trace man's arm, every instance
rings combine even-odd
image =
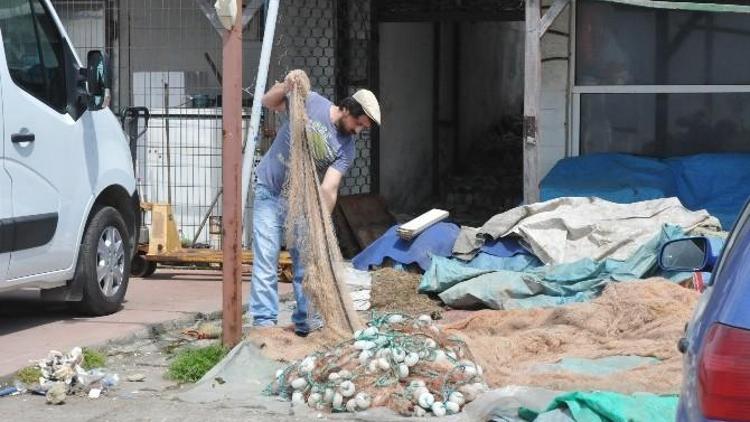
[[[337,199],[338,192],[341,181],[343,177],[343,173],[333,167],[329,167],[325,173],[321,187],[321,196],[322,196],[324,205],[330,214],[333,212]]]
[[[281,112],[285,111],[285,97],[288,92],[288,84],[285,82],[277,82],[262,98],[262,105],[271,110]]]

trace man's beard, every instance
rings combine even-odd
[[[347,135],[354,135],[355,133],[352,129],[351,131],[346,129],[343,122],[344,118],[340,117],[334,124],[340,134],[341,133]]]

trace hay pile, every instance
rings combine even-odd
[[[439,299],[432,299],[428,296],[418,293],[417,289],[422,275],[388,268],[383,268],[372,273],[371,305],[373,310],[380,312],[399,312],[414,315],[440,313],[442,309]]]
[[[515,310],[507,311],[482,311],[467,319],[445,327],[446,331],[457,335],[464,339],[475,355],[478,363],[486,368],[486,379],[491,386],[520,385],[536,386],[559,390],[607,390],[625,393],[644,391],[656,393],[675,393],[679,391],[681,380],[681,356],[676,347],[678,341],[699,297],[698,293],[661,279],[608,284],[601,297],[589,303],[576,304],[554,309]],[[556,363],[563,357],[594,358],[619,355],[635,355],[658,358],[662,363],[644,366],[606,376],[598,377],[566,372],[540,372],[534,369],[540,364]]]
[[[315,137],[307,133],[307,119],[305,102],[310,90],[310,82],[306,74],[300,70],[291,71],[287,79],[293,86],[290,96],[290,152],[288,176],[284,188],[285,197],[288,198],[289,208],[286,223],[286,237],[287,245],[292,245],[303,254],[305,273],[303,284],[306,293],[312,300],[314,307],[326,323],[326,329],[342,337],[359,328],[361,324],[349,298],[350,294],[342,276],[343,268],[343,259],[335,236],[330,213],[323,204],[316,168],[313,157],[314,150],[321,145],[313,145],[314,140],[320,141],[320,137]]]
[[[385,406],[403,415],[425,416],[428,412],[437,416],[460,412],[463,404],[472,401],[487,388],[482,377],[482,368],[475,363],[470,351],[462,341],[441,331],[427,315],[414,319],[397,314],[387,314],[371,321],[368,328],[357,331],[352,339],[310,355],[278,372],[274,382],[267,391],[291,399],[293,404],[310,406],[315,409],[353,412]]]

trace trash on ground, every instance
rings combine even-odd
[[[206,322],[198,322],[192,327],[183,331],[183,334],[198,340],[212,339],[216,339],[221,337],[222,331],[222,327],[216,323]]]
[[[10,386],[10,387],[1,388],[0,391],[0,397],[4,397],[19,394],[20,392],[18,388],[14,386]]]
[[[118,385],[120,377],[101,368],[86,370],[83,367],[85,360],[85,354],[80,347],[75,347],[67,354],[54,350],[50,351],[47,357],[36,362],[41,374],[37,384],[30,385],[26,387],[19,388],[19,394],[27,391],[37,394],[46,395],[48,402],[52,404],[64,403],[66,396],[79,394],[88,395],[92,389],[99,389],[99,394]]]
[[[46,395],[47,403],[55,405],[64,403],[67,397],[68,387],[64,382],[55,382],[48,387]]]
[[[129,382],[141,382],[145,381],[146,376],[144,374],[139,373],[135,374],[127,375],[126,380]]]
[[[362,271],[355,269],[349,264],[345,262],[344,267],[344,280],[351,293],[354,309],[357,311],[368,311],[371,307],[371,300],[372,278],[370,273],[366,271]]]
[[[413,318],[397,314],[386,314],[371,320],[366,329],[356,331],[354,337],[335,346],[313,353],[277,372],[275,380],[266,391],[292,400],[293,405],[306,405],[318,410],[330,410],[336,412],[358,412],[374,407],[387,407],[403,415],[423,416],[429,413],[435,416],[459,413],[464,405],[488,389],[483,377],[483,368],[476,363],[465,342],[440,330],[428,315]]]

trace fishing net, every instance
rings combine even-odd
[[[641,391],[666,394],[679,392],[682,378],[682,357],[677,348],[677,342],[684,332],[685,323],[689,320],[700,294],[663,279],[610,283],[599,298],[587,303],[574,304],[558,308],[477,312],[469,318],[446,326],[445,330],[464,339],[473,351],[478,363],[486,368],[486,379],[491,386],[522,385],[542,387],[557,390],[609,390],[628,394]],[[580,358],[594,360],[619,356],[654,358],[652,363],[610,373],[591,374],[559,369],[544,369],[567,358]]]
[[[312,300],[315,309],[326,323],[326,329],[342,337],[349,335],[362,325],[352,305],[349,292],[343,277],[343,260],[334,231],[330,213],[323,204],[316,168],[313,158],[319,148],[320,137],[308,136],[307,125],[308,118],[305,105],[310,89],[310,83],[306,74],[299,70],[290,72],[287,78],[292,84],[289,100],[291,137],[290,144],[289,170],[284,189],[289,205],[286,223],[286,239],[288,245],[292,245],[300,251],[305,269],[303,284],[306,293]]]
[[[353,412],[385,406],[403,415],[423,416],[429,412],[438,416],[460,412],[463,405],[487,390],[481,366],[477,365],[467,345],[457,337],[447,334],[434,324],[428,315],[413,318],[399,314],[385,314],[372,319],[365,329],[356,331],[351,339],[313,353],[277,372],[275,381],[267,388],[267,393],[278,395],[291,400],[295,405],[306,405],[319,410],[329,410],[337,412]]]

